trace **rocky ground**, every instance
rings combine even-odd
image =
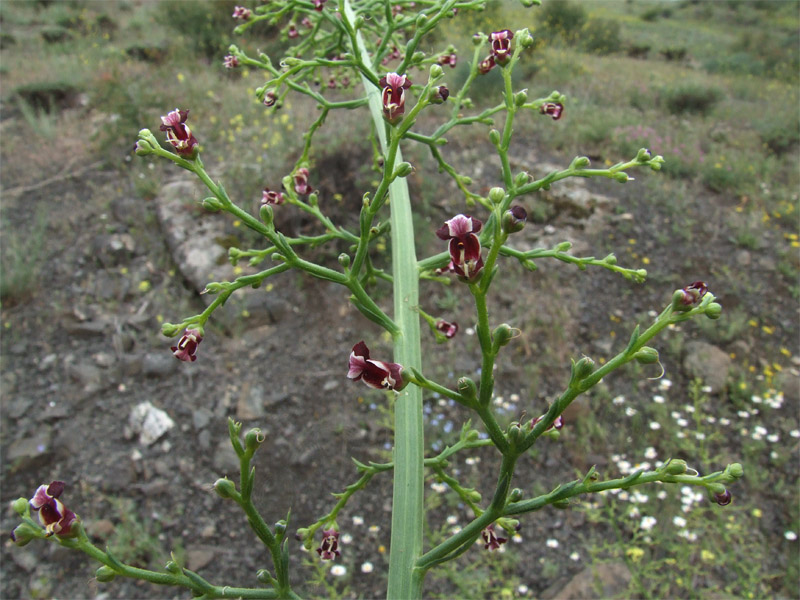
[[[4,231],[30,236],[37,209],[46,215],[41,268],[32,287],[3,302],[0,365],[2,369],[2,502],[32,494],[39,484],[57,479],[67,482],[64,500],[78,513],[98,545],[110,543],[132,563],[161,567],[172,549],[211,582],[255,585],[255,570],[266,566],[242,515],[214,494],[211,484],[221,476],[237,477],[237,462],[227,440],[227,417],[264,429],[267,439],[257,458],[257,492],[267,523],[284,518],[290,507],[295,528],[312,521],[331,507],[330,494],[356,479],[351,458],[385,461],[392,437],[382,405],[384,398],[345,379],[346,356],[359,339],[380,339],[380,333],[347,304],[347,294],[334,285],[284,273],[269,289],[254,290],[219,311],[219,319],[208,330],[195,365],[175,361],[159,331],[161,320],[174,321],[202,310],[209,297],[199,295],[208,280],[232,276],[221,240],[231,232],[223,217],[191,209],[200,194],[185,178],[171,179],[155,199],[140,199],[126,175],[101,164],[73,176],[66,157],[47,172],[67,174],[32,190],[40,178],[6,150],[2,175]],[[517,409],[539,411],[565,380],[565,360],[580,353],[608,355],[612,348],[609,314],[641,315],[666,303],[673,289],[705,276],[719,260],[743,270],[763,289],[779,290],[769,297],[758,296],[758,311],[778,322],[783,340],[796,341],[796,305],[777,278],[773,256],[734,249],[715,224],[732,201],[710,196],[692,204],[698,229],[678,244],[657,235],[669,225],[669,214],[640,198],[645,188],[579,180],[543,195],[544,217],[514,240],[521,249],[572,240],[575,254],[604,256],[614,246],[636,237],[641,252],[658,259],[655,281],[642,287],[600,270],[576,276],[573,266],[543,263],[534,275],[509,264],[513,281],[493,297],[493,320],[509,322],[525,332],[501,366],[497,395],[523,394]],[[186,597],[184,593],[129,581],[98,585],[91,562],[54,544],[35,543],[20,549],[8,542],[2,547],[3,597],[123,598]],[[349,547],[353,592],[367,598],[381,595],[389,536],[391,481],[377,477],[368,491],[352,500],[339,524],[355,538]],[[608,458],[580,445],[545,444],[536,459],[520,466],[520,481],[537,477],[545,486]],[[666,365],[677,387],[700,374],[719,392],[726,387],[730,348],[699,341]],[[459,343],[431,349],[429,370],[446,378],[448,371],[470,374],[477,368],[476,340],[465,332]],[[537,541],[556,528],[577,544],[584,518],[581,512],[564,512],[524,521],[523,538]],[[585,596],[592,570],[562,557],[557,587],[573,580],[561,597]],[[530,541],[518,564],[533,592],[546,594],[552,582],[532,576],[546,550]],[[724,280],[713,287],[725,307],[753,308],[754,298],[738,290],[726,291]],[[455,408],[433,402],[427,412],[458,430],[465,416]],[[450,311],[465,331],[471,319],[466,296],[457,289]],[[461,206],[454,193],[425,216],[433,225]],[[607,568],[607,594],[625,589],[625,566]],[[538,176],[550,170],[532,150],[514,160]],[[461,467],[488,493],[492,477],[468,462]],[[797,402],[797,374],[785,373],[785,392]],[[752,339],[733,341],[741,352],[759,354]],[[2,514],[2,531],[9,532],[18,522],[10,510]],[[591,414],[586,404],[576,403],[570,420]],[[472,165],[482,150],[463,151],[461,162]],[[377,566],[372,574],[361,573],[357,566],[367,559]],[[297,582],[309,578],[295,558]],[[375,342],[373,353],[388,352],[388,344]],[[486,465],[495,459],[489,451],[477,454]],[[5,130],[21,127],[11,119],[2,122]]]

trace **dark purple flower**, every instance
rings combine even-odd
[[[176,346],[170,347],[175,357],[182,361],[189,362],[194,362],[196,359],[196,352],[203,339],[201,331],[197,329],[189,329],[187,328]]]
[[[707,292],[708,291],[707,284],[701,281],[697,281],[681,289],[683,295],[681,299],[681,304],[688,306],[697,305]]]
[[[319,12],[321,12],[322,11],[327,0],[313,0],[315,10]]]
[[[309,195],[314,189],[308,184],[309,170],[304,167],[297,170],[294,176],[295,191],[300,195]]]
[[[232,17],[236,19],[240,19],[246,21],[250,19],[252,15],[252,11],[250,9],[240,6],[235,6],[234,11]]]
[[[31,508],[38,512],[40,522],[44,525],[48,536],[54,535],[67,536],[71,534],[71,528],[77,517],[73,512],[66,508],[59,498],[66,485],[60,481],[54,481],[47,485],[40,485],[30,503]]]
[[[272,107],[276,103],[277,99],[277,95],[271,90],[266,92],[264,97],[263,104],[268,107]]]
[[[485,74],[489,72],[495,65],[495,61],[493,56],[489,56],[480,62],[478,66],[478,70],[480,74]]]
[[[564,108],[561,103],[546,102],[540,106],[540,113],[552,116],[553,120],[558,120],[561,118]]]
[[[491,551],[498,550],[502,544],[507,543],[507,538],[498,537],[494,529],[494,524],[491,524],[482,531],[482,535],[484,542],[484,548]]]
[[[453,322],[453,323],[442,320],[439,320],[435,326],[437,330],[443,334],[446,338],[450,339],[454,337],[458,331],[458,327],[457,323]]]
[[[262,198],[261,203],[264,205],[282,205],[285,201],[285,197],[283,193],[271,190],[265,187],[262,193]]]
[[[389,73],[380,79],[379,83],[383,90],[382,95],[382,100],[384,116],[390,123],[395,124],[401,119],[404,112],[405,92],[412,84],[405,75],[400,75],[396,73]]]
[[[305,27],[310,29],[313,28],[313,24],[311,20],[307,17],[304,17],[301,21],[301,25],[305,26]]]
[[[450,94],[448,88],[443,85],[435,88],[431,93],[429,97],[431,103],[436,104],[440,104],[446,101]]]
[[[288,29],[287,31],[287,35],[289,39],[293,39],[298,37],[299,33],[294,24],[291,24]]]
[[[457,63],[457,56],[454,52],[449,54],[441,55],[438,59],[438,64],[442,66],[448,65],[452,68],[455,68]]]
[[[454,272],[468,281],[475,281],[483,267],[480,242],[477,233],[482,229],[482,222],[467,215],[459,214],[446,222],[435,234],[441,239],[449,241],[449,250]]]
[[[723,506],[730,504],[732,500],[732,496],[729,490],[726,489],[724,492],[714,494],[714,500],[718,505]]]
[[[224,67],[230,69],[235,68],[239,66],[239,62],[238,58],[232,55],[228,55],[224,57],[223,63]]]
[[[502,220],[503,229],[508,233],[515,233],[521,231],[525,226],[527,218],[527,213],[521,206],[515,206],[504,213]]]
[[[505,64],[509,58],[511,47],[511,41],[515,35],[510,30],[506,29],[496,32],[492,32],[490,35],[492,56],[498,64]]]
[[[404,387],[401,373],[403,369],[401,365],[394,363],[388,363],[369,359],[369,350],[362,340],[354,346],[349,358],[349,368],[347,377],[356,381],[361,380],[370,387],[377,389],[388,389],[399,390]]]
[[[323,530],[323,539],[316,551],[322,560],[332,560],[341,555],[338,546],[339,532],[332,528],[328,530]]]
[[[189,110],[182,110],[176,109],[161,117],[162,123],[160,130],[165,131],[167,140],[176,150],[181,155],[191,157],[195,154],[198,142],[192,133],[190,129],[185,123],[188,117]]]

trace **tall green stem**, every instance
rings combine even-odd
[[[389,569],[387,597],[394,599],[412,599],[421,597],[423,574],[413,568],[422,551],[423,497],[423,425],[421,388],[409,384],[398,396],[395,403],[394,485]],[[408,187],[405,178],[396,177],[389,187],[394,288],[394,320],[400,330],[394,336],[394,359],[408,370],[412,367],[421,370],[421,355],[419,315],[416,311],[419,292],[417,263],[414,241],[413,221]],[[375,128],[378,133],[383,153],[387,160],[384,167],[389,174],[402,159],[399,147],[393,157],[387,156],[389,147],[379,90],[367,75],[361,74]],[[360,34],[356,32],[354,53],[359,54],[364,65],[369,65],[370,59]],[[355,17],[348,0],[341,0],[340,7],[346,21],[353,24]]]

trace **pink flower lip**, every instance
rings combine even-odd
[[[349,358],[348,372],[347,377],[356,381],[360,380],[370,387],[377,389],[385,389],[400,390],[405,386],[402,377],[403,367],[396,363],[391,363],[370,359],[369,349],[362,340],[354,346]]]

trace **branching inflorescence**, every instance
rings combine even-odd
[[[338,495],[331,511],[296,532],[310,550],[316,543],[319,560],[334,560],[340,556],[338,514],[348,501],[379,473],[392,473],[395,481],[388,591],[389,598],[420,598],[425,574],[433,567],[461,555],[480,540],[487,551],[498,549],[517,528],[519,516],[551,506],[566,507],[575,496],[657,482],[704,487],[714,501],[723,506],[732,499],[726,487],[743,474],[738,463],[703,477],[681,460],[668,460],[652,471],[637,471],[624,478],[603,480],[592,466],[584,476],[533,498],[513,484],[516,461],[543,436],[557,436],[570,403],[627,362],[658,363],[658,351],[648,344],[666,327],[700,315],[717,319],[721,308],[703,281],[675,291],[667,305],[648,327],[634,326],[626,347],[599,366],[587,356],[573,361],[565,387],[543,415],[501,427],[492,406],[497,356],[518,333],[507,324],[491,325],[487,297],[504,259],[515,259],[532,272],[538,259],[554,258],[582,269],[598,266],[640,283],[647,272],[619,266],[613,253],[601,259],[572,256],[569,243],[525,251],[514,248],[513,236],[527,225],[522,199],[569,177],[606,177],[623,183],[631,180],[626,171],[643,166],[658,171],[664,160],[642,148],[635,157],[604,169],[591,169],[589,158],[577,157],[565,168],[534,181],[526,172],[512,173],[509,155],[515,119],[527,115],[565,120],[567,98],[556,90],[543,98],[529,99],[527,90],[514,90],[511,74],[523,55],[534,46],[528,29],[475,33],[472,57],[458,57],[451,45],[432,55],[419,50],[421,40],[443,20],[484,4],[477,0],[377,1],[274,0],[255,8],[235,7],[239,35],[262,22],[279,27],[291,47],[277,64],[263,52],[252,56],[234,45],[223,59],[225,67],[257,69],[267,81],[255,92],[267,110],[276,110],[290,93],[305,95],[316,102],[321,112],[305,134],[299,159],[278,187],[274,181],[264,188],[258,215],[249,214],[229,197],[222,183],[213,181],[202,163],[202,142],[191,128],[188,108],[176,108],[161,118],[166,149],[149,129],[140,130],[135,154],[168,159],[198,177],[211,193],[201,203],[209,211],[226,212],[263,237],[264,248],[230,248],[231,263],[246,259],[254,266],[271,260],[269,268],[234,280],[207,283],[206,292],[216,297],[203,312],[163,326],[165,336],[181,338],[171,349],[178,360],[195,362],[208,319],[238,290],[294,269],[347,288],[352,303],[366,318],[381,326],[394,340],[394,362],[372,358],[366,342],[355,340],[343,376],[396,395],[394,461],[389,463],[355,463],[360,478]],[[60,481],[39,488],[31,500],[22,498],[13,505],[23,520],[12,536],[19,546],[43,537],[88,554],[103,564],[96,573],[100,582],[123,576],[188,588],[197,597],[295,598],[289,579],[288,517],[269,527],[253,504],[254,454],[265,438],[257,428],[241,436],[241,424],[229,421],[229,436],[240,463],[240,481],[221,479],[213,486],[218,494],[237,503],[272,559],[272,569],[258,571],[259,588],[216,586],[171,560],[162,573],[128,566],[90,543],[77,516],[59,499],[65,487]],[[336,110],[369,110],[383,171],[375,188],[363,192],[358,230],[349,230],[328,217],[314,187],[313,136]],[[419,320],[423,319],[440,342],[456,337],[457,323],[428,314],[419,301],[419,280],[424,278],[466,286],[474,300],[480,351],[480,381],[462,377],[453,382],[435,382],[422,372]],[[468,213],[455,214],[434,232],[443,243],[439,252],[418,260],[406,177],[414,168],[402,159],[401,144],[424,144],[441,172],[452,178],[464,197]],[[444,159],[445,135],[457,126],[483,124],[501,162],[496,185],[485,197],[471,190],[472,181]],[[426,548],[422,537],[424,469],[453,490],[475,515],[471,522],[437,546]],[[460,404],[467,414],[458,442],[435,455],[425,458],[422,423],[422,392],[436,393]],[[497,484],[486,502],[477,490],[462,486],[448,467],[448,459],[459,451],[492,445],[498,453]],[[468,96],[472,82],[494,68],[502,72],[500,103],[476,112]],[[319,222],[318,235],[290,237],[277,229],[273,217],[277,210],[301,210]],[[338,269],[304,258],[304,250],[325,244],[341,246]],[[394,306],[392,316],[372,298],[369,285],[377,276],[393,285]],[[392,245],[391,275],[372,264],[369,247],[388,235]],[[460,60],[469,61],[469,73],[460,90],[449,90],[442,82],[444,69]],[[311,82],[328,80],[332,87],[353,90],[353,100],[333,100]],[[429,135],[414,129],[421,111],[431,111],[442,123]],[[472,427],[470,418],[479,420],[485,433]],[[41,525],[31,519],[31,509],[38,512]]]

